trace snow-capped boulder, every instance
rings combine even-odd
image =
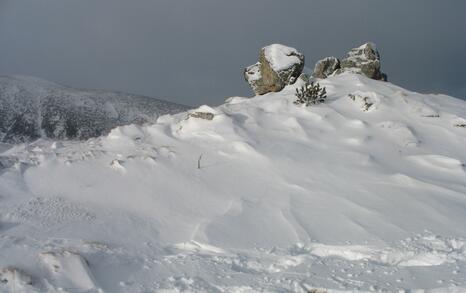
[[[338,58],[332,57],[327,57],[317,62],[315,66],[313,75],[311,75],[315,78],[319,78],[323,79],[333,74],[336,70],[340,69],[340,61]]]
[[[361,74],[373,79],[387,81],[387,75],[381,72],[380,54],[377,49],[375,44],[371,43],[367,43],[359,47],[352,49],[347,55],[341,62],[341,68],[336,73],[340,73],[348,71]]]
[[[271,92],[277,92],[283,89],[286,85],[293,84],[301,74],[304,68],[304,55],[298,52],[296,49],[278,44],[273,44],[261,49],[259,58],[259,62],[246,68],[244,72],[244,76],[246,80],[250,85],[255,94],[262,95]]]
[[[19,76],[0,76],[0,142],[15,143],[31,141],[43,137],[55,139],[87,139],[105,134],[115,127],[127,124],[141,124],[155,121],[160,115],[185,111],[188,107],[152,98],[122,93],[74,89],[36,78]]]

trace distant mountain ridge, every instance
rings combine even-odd
[[[80,140],[99,136],[107,133],[114,127],[133,123],[140,124],[148,122],[155,122],[160,115],[177,113],[189,109],[189,107],[174,103],[153,98],[118,92],[75,89],[37,78],[26,76],[0,76],[0,142],[11,143],[18,143],[30,141],[43,137],[54,139],[76,139]]]

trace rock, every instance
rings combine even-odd
[[[89,267],[88,261],[76,252],[64,250],[64,251],[43,252],[38,256],[45,270],[53,277],[52,281],[54,286],[64,288],[73,288],[73,292],[100,292],[93,275]]]
[[[352,94],[349,94],[349,98],[353,101],[357,103],[359,105],[363,112],[368,112],[377,109],[377,108],[380,103],[380,99],[378,98],[376,93],[370,92],[367,93],[358,91]]]
[[[0,292],[3,286],[12,289],[12,290],[17,289],[24,289],[25,291],[20,292],[27,292],[26,290],[32,283],[32,278],[26,274],[22,271],[18,269],[10,267],[0,269]],[[32,291],[27,291],[30,292]]]
[[[379,80],[387,81],[387,75],[381,72],[380,55],[377,49],[375,44],[371,43],[367,43],[359,47],[352,49],[347,55],[347,57],[341,61],[341,69],[338,70],[337,73],[348,72],[346,71],[362,74],[372,79]]]
[[[304,68],[304,55],[298,52],[296,49],[278,44],[275,44],[262,48],[259,57],[259,62],[246,68],[243,75],[252,88],[255,94],[262,95],[271,92],[277,92],[281,90],[287,85],[295,83],[295,82],[302,72]]]
[[[298,80],[302,80],[304,83],[309,82],[310,82],[311,78],[308,74],[304,73],[302,73],[298,78]]]
[[[262,63],[258,62],[256,64],[246,67],[244,71],[244,75],[245,79],[249,84],[252,88],[255,93],[257,93],[257,88],[261,87],[262,83],[262,79],[261,70],[260,68]]]
[[[315,66],[314,72],[312,76],[315,78],[319,78],[324,79],[331,75],[340,68],[340,61],[338,58],[332,57],[328,57],[324,59],[317,62]]]
[[[466,128],[466,119],[461,118],[457,118],[459,119],[454,120],[453,124],[455,127]]]
[[[18,159],[13,157],[1,156],[0,157],[0,171],[13,167],[18,161]]]
[[[214,114],[209,112],[195,112],[188,115],[190,116],[190,117],[202,119],[209,120],[213,120],[214,116]]]

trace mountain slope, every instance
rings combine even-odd
[[[19,76],[0,76],[0,141],[12,143],[30,141],[42,137],[46,137],[54,139],[86,139],[99,136],[108,133],[113,127],[134,123],[155,122],[159,115],[180,112],[188,109],[187,107],[172,103],[151,98],[121,93],[86,90],[78,90],[58,85],[38,78]]]
[[[437,289],[443,291],[466,290],[466,151],[466,102],[448,96],[413,93],[389,83],[371,80],[356,74],[346,73],[320,81],[328,91],[327,103],[305,108],[294,105],[294,90],[302,81],[281,91],[250,99],[235,97],[216,109],[204,106],[194,111],[214,113],[213,120],[195,118],[186,113],[160,117],[155,124],[143,126],[130,125],[113,129],[109,135],[84,142],[56,142],[44,140],[10,147],[1,153],[0,206],[0,266],[12,266],[31,273],[33,290],[56,288],[72,283],[77,289],[63,289],[70,292],[134,292],[304,292],[319,288],[344,291],[362,290]],[[54,273],[54,265],[64,269]]]

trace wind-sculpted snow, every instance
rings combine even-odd
[[[32,283],[23,282],[21,286],[38,291],[91,292],[348,292],[361,291],[464,292],[466,287],[466,127],[460,126],[466,119],[466,102],[448,96],[413,93],[389,83],[372,80],[360,75],[344,73],[321,81],[329,93],[326,103],[310,107],[300,107],[293,104],[295,87],[303,86],[300,81],[278,93],[272,93],[250,99],[238,97],[229,98],[224,105],[214,108],[206,106],[187,112],[159,117],[156,123],[144,126],[132,125],[115,128],[108,135],[83,142],[39,140],[33,143],[10,146],[2,145],[0,179],[0,269],[15,270],[31,277]],[[4,273],[7,283],[0,283],[0,292],[11,287],[11,273]],[[199,118],[194,112],[203,113],[213,120]]]
[[[114,127],[134,123],[142,124],[148,122],[154,123],[159,115],[176,113],[187,110],[187,107],[168,102],[150,98],[121,93],[72,89],[32,77],[10,76],[1,76],[0,81],[0,142],[14,143],[31,141],[39,138],[64,139],[86,139],[106,134]]]

